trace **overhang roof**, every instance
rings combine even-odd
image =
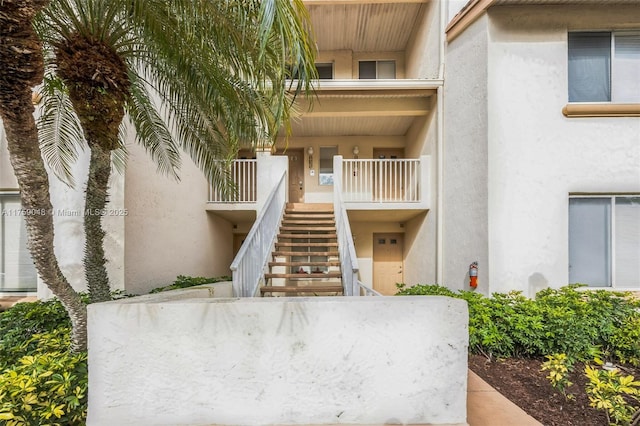
[[[487,11],[491,6],[518,5],[603,5],[609,6],[614,5],[640,5],[640,0],[470,0],[451,21],[445,30],[447,37],[447,41],[451,41],[460,34]]]
[[[395,136],[404,135],[415,121],[428,115],[432,106],[431,98],[442,84],[441,80],[321,80],[311,102],[303,98],[297,100],[297,113],[291,122],[292,136],[300,137],[353,136],[372,136],[376,135]]]

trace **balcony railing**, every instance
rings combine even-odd
[[[344,203],[416,203],[425,202],[423,194],[423,175],[425,171],[422,163],[427,157],[419,159],[341,159],[342,183],[341,187]],[[337,164],[341,164],[339,158]]]
[[[230,192],[222,191],[212,186],[209,192],[209,202],[216,203],[256,203],[257,167],[257,162],[253,159],[242,159],[240,160],[234,160],[231,164],[231,169],[230,171],[232,179],[236,186],[235,190]]]

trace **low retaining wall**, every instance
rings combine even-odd
[[[164,425],[371,424],[466,424],[468,318],[466,301],[439,296],[215,299],[200,291],[195,299],[145,296],[89,306],[89,425]]]

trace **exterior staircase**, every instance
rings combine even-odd
[[[278,295],[297,296],[340,295],[343,291],[340,267],[335,219],[332,204],[316,204],[290,203],[286,205],[285,213],[269,267],[269,273],[265,274],[265,285],[261,287],[261,294],[274,296]]]

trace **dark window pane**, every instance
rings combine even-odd
[[[376,79],[376,61],[359,61],[359,79]]]
[[[602,102],[611,100],[610,80],[611,70],[611,32],[581,32],[581,33],[568,33],[568,66],[569,102]]]
[[[318,78],[321,79],[333,79],[333,64],[331,63],[319,63],[315,65],[318,72]]]

